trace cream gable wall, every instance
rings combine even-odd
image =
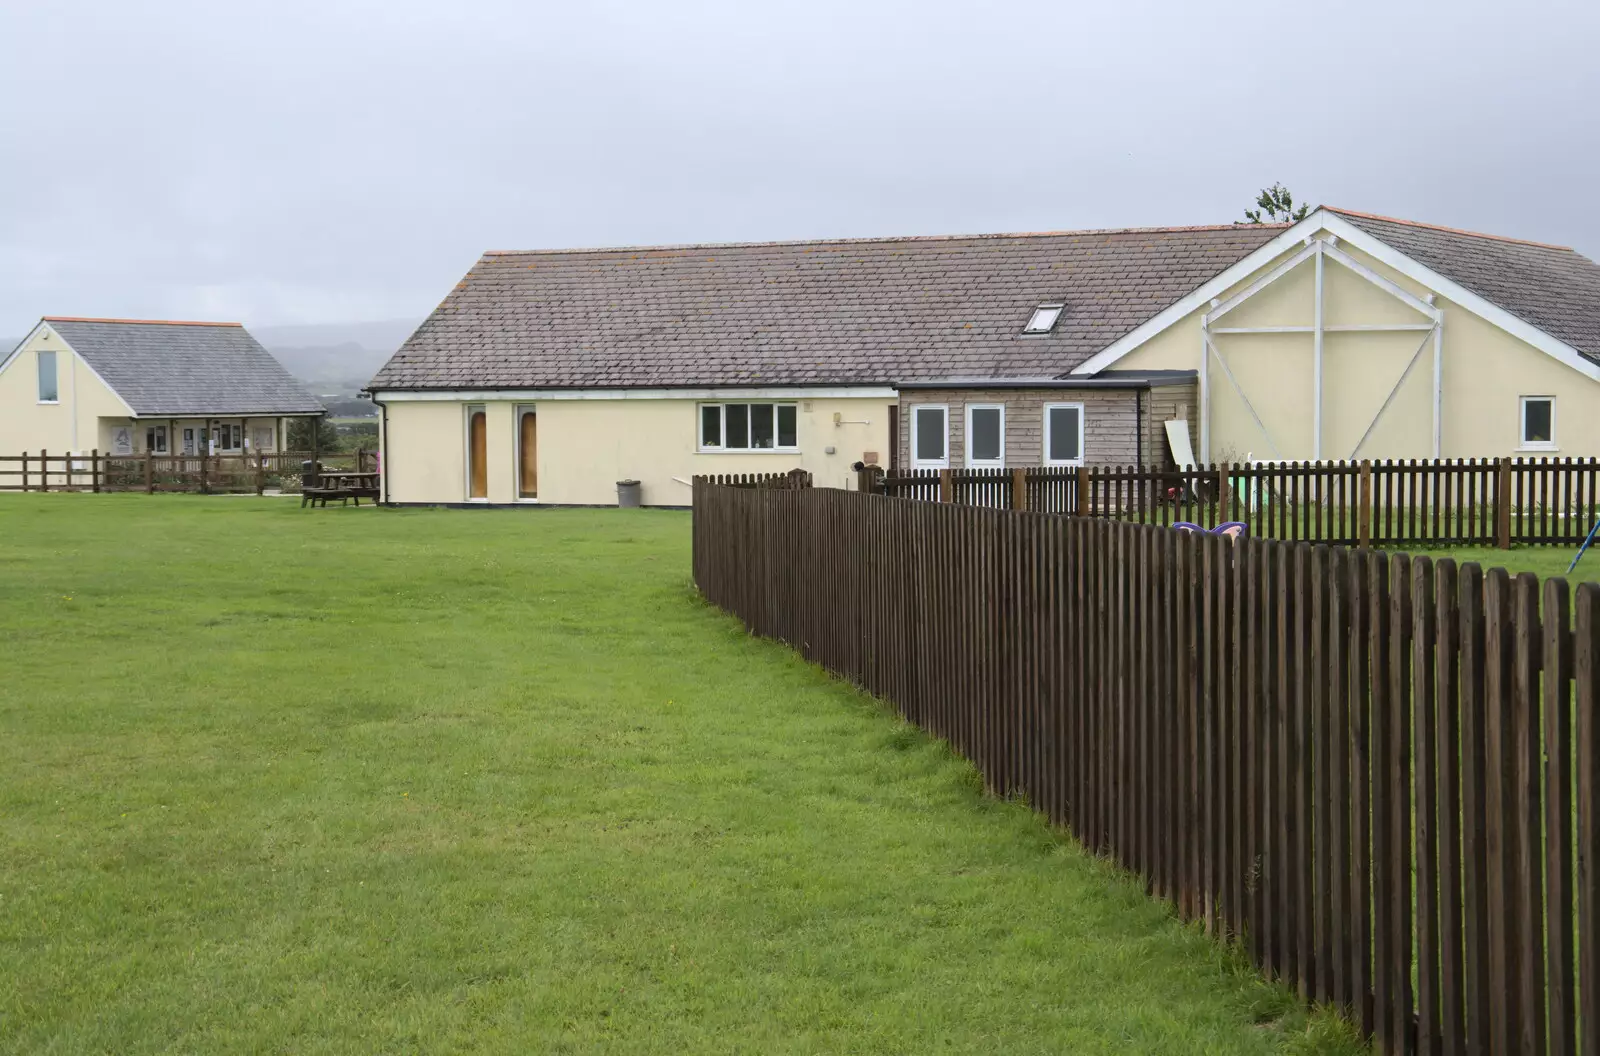
[[[645,505],[688,505],[692,492],[683,482],[701,474],[784,472],[798,467],[814,473],[816,486],[852,487],[851,464],[873,451],[885,460],[889,454],[888,411],[893,398],[847,398],[796,399],[798,453],[709,454],[697,452],[698,406],[702,401],[690,399],[605,399],[485,400],[488,462],[488,502],[516,503],[516,408],[533,407],[537,413],[539,503],[615,505],[617,480],[639,479]],[[457,503],[466,501],[466,401],[387,401],[383,459],[389,501],[401,503]],[[744,397],[728,393],[725,400],[739,403]]]
[[[1600,384],[1456,303],[1438,296],[1434,302],[1443,312],[1441,454],[1444,458],[1600,455]],[[1333,332],[1324,334],[1323,458],[1348,458],[1427,334],[1423,331]],[[1285,459],[1311,459],[1313,410],[1312,334],[1214,334],[1212,338]],[[1367,458],[1426,458],[1432,455],[1432,344],[1431,339],[1358,456]],[[1331,258],[1324,261],[1324,326],[1427,322],[1425,317]],[[1309,259],[1211,325],[1215,327],[1313,325],[1315,260]],[[1265,438],[1215,361],[1210,366],[1211,458],[1273,457]],[[1115,369],[1199,369],[1201,362],[1200,316],[1213,308],[1198,308],[1115,362]],[[1556,396],[1558,451],[1518,452],[1521,395]],[[1341,240],[1339,248],[1361,264],[1420,298],[1433,292]],[[1241,291],[1299,250],[1298,244],[1218,296],[1221,302]]]
[[[11,455],[25,452],[107,450],[101,443],[100,418],[105,417],[129,418],[129,408],[47,324],[37,327],[0,370],[0,453]],[[56,351],[59,401],[56,405],[38,403],[36,353],[41,350]]]

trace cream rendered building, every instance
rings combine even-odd
[[[293,418],[323,415],[323,407],[238,324],[61,317],[44,317],[0,365],[0,453],[106,454],[128,456],[266,453],[284,450],[287,424]]]
[[[383,454],[389,502],[439,504],[462,502],[615,505],[618,480],[640,480],[642,503],[655,506],[688,505],[694,474],[776,474],[797,468],[811,472],[818,486],[847,487],[854,476],[853,461],[878,461],[895,398],[892,388],[796,388],[787,389],[547,390],[418,393],[378,391],[374,397],[383,406]],[[725,417],[731,412],[774,421],[770,446],[720,451],[703,445],[697,423],[707,413]],[[475,483],[474,462],[482,466]]]
[[[639,480],[645,505],[686,506],[693,475],[810,472],[819,486],[851,487],[859,461],[892,467],[902,461],[904,382],[971,385],[958,379],[1023,378],[1076,400],[1085,434],[1132,459],[1155,407],[1190,406],[1194,381],[1186,372],[1116,372],[1085,382],[1064,376],[1089,355],[1270,239],[1279,229],[1222,227],[495,253],[485,254],[368,386],[380,409],[385,499],[395,504],[614,504],[619,480]],[[1036,326],[1041,303],[1067,306]],[[1150,278],[1130,286],[1124,276],[1138,267]]]
[[[1297,223],[810,242],[486,253],[368,386],[381,410],[385,501],[401,504],[614,504],[618,480],[639,480],[645,505],[687,505],[693,475],[810,471],[821,486],[851,487],[857,461],[914,469],[1174,463],[1167,423],[1183,419],[1198,462],[1600,455],[1600,267],[1570,249],[1324,208]]]

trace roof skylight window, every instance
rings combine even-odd
[[[1029,334],[1040,334],[1049,333],[1055,325],[1064,308],[1064,304],[1056,303],[1040,304],[1034,311],[1023,332]]]

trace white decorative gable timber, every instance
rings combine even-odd
[[[1357,456],[1430,342],[1434,345],[1432,391],[1432,451],[1437,458],[1442,449],[1442,312],[1434,303],[1436,295],[1445,298],[1590,379],[1600,382],[1600,367],[1576,349],[1421,264],[1329,210],[1321,209],[1083,363],[1072,374],[1096,375],[1187,317],[1202,313],[1202,339],[1199,343],[1201,399],[1201,458],[1210,458],[1208,373],[1214,359],[1272,449],[1278,448],[1216,349],[1215,335],[1234,333],[1304,333],[1313,335],[1313,456]],[[1349,331],[1400,331],[1417,330],[1424,338],[1353,452],[1324,452],[1322,420],[1322,334]],[[1225,315],[1312,258],[1317,269],[1315,310],[1312,325],[1252,327],[1219,326]],[[1330,259],[1422,316],[1417,321],[1324,325],[1322,309],[1322,270]],[[1342,243],[1433,292],[1420,298],[1344,250]],[[1229,297],[1229,291],[1288,253],[1289,257]]]
[[[1439,458],[1442,438],[1442,310],[1378,274],[1323,239],[1313,238],[1294,256],[1211,311],[1201,315],[1200,323],[1203,345],[1201,368],[1199,372],[1202,458],[1209,458],[1210,436],[1209,366],[1213,358],[1256,424],[1274,457],[1282,457],[1275,441],[1229,367],[1213,338],[1214,334],[1284,333],[1291,332],[1313,334],[1313,459],[1322,460],[1324,292],[1325,260],[1331,259],[1429,321],[1421,323],[1370,323],[1341,325],[1338,330],[1387,331],[1426,330],[1426,334],[1353,450],[1343,457],[1356,458],[1431,340],[1434,346],[1432,393],[1432,457]],[[1234,310],[1309,259],[1315,261],[1314,310],[1312,326],[1212,327],[1211,323]]]

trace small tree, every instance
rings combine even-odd
[[[1275,182],[1270,188],[1263,189],[1256,200],[1257,209],[1244,211],[1246,219],[1244,223],[1254,224],[1271,223],[1292,223],[1303,219],[1309,214],[1309,207],[1303,204],[1296,207],[1291,193],[1280,183]]]
[[[339,452],[341,445],[338,429],[325,417],[316,418],[297,418],[290,421],[288,432],[288,450],[299,452],[309,452],[316,450],[326,453]]]

